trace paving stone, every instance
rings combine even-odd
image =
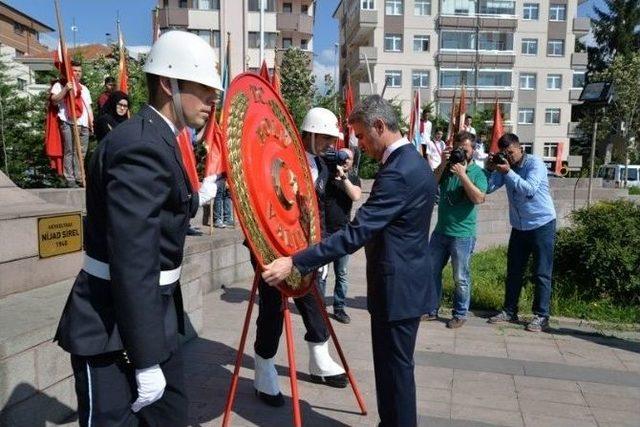
[[[581,406],[588,406],[581,392],[577,391],[559,390],[530,388],[526,388],[518,391],[517,394],[519,400],[534,400],[550,402],[563,403]],[[575,383],[573,385],[575,389]]]
[[[536,390],[556,390],[568,392],[580,392],[577,383],[574,381],[569,381],[535,377],[519,376],[514,376],[515,385],[518,392],[531,389]]]
[[[14,404],[31,396],[38,391],[33,387],[36,382],[35,365],[35,351],[27,351],[14,356],[0,360],[0,408]]]
[[[591,410],[599,426],[610,425],[634,427],[638,427],[640,425],[639,421],[638,414],[634,412],[629,412],[611,409],[599,408],[594,407]]]
[[[38,389],[43,390],[52,385],[72,375],[73,374],[70,361],[70,356],[56,344],[52,342],[46,342],[35,348],[35,360],[36,382]]]
[[[612,396],[598,393],[584,392],[584,397],[589,406],[593,408],[594,407],[631,412],[635,413],[640,422],[640,399],[636,399],[628,397],[618,396]]]
[[[590,408],[582,405],[573,405],[562,403],[550,402],[538,400],[523,399],[519,399],[520,408],[523,414],[544,414],[549,416],[570,418],[573,419],[592,419],[592,414]]]
[[[521,413],[517,411],[505,411],[471,406],[466,404],[464,405],[452,404],[451,419],[470,420],[502,426],[523,426],[524,424]]]
[[[525,413],[523,416],[526,427],[537,427],[541,426],[550,427],[597,427],[598,425],[595,418],[579,419],[565,418],[549,416],[541,414],[531,414]]]

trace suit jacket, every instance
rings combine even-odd
[[[109,133],[100,144],[92,157],[88,171],[86,198],[85,249],[88,256],[109,264],[111,280],[107,281],[82,271],[78,274],[64,309],[55,338],[61,347],[72,354],[90,356],[124,349],[136,368],[148,367],[166,360],[178,344],[178,331],[182,332],[183,307],[178,282],[164,286],[159,285],[160,271],[175,269],[182,264],[184,243],[189,220],[198,209],[198,195],[192,191],[184,170],[175,135],[163,118],[149,106],[145,106],[138,114]]]
[[[364,245],[367,259],[367,285],[368,309],[371,315],[390,321],[418,317],[434,309],[437,304],[436,290],[432,281],[428,250],[429,227],[436,194],[436,183],[433,173],[428,165],[411,144],[406,144],[393,151],[376,176],[369,198],[357,212],[353,221],[320,243],[294,255],[293,260],[295,267],[305,274],[346,254],[351,254]]]

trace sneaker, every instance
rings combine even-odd
[[[74,181],[69,180],[68,182],[67,180],[67,188],[79,188],[79,185]]]
[[[225,227],[231,228],[235,228],[235,222],[233,221],[225,221],[224,224]]]
[[[511,322],[513,323],[518,322],[518,316],[515,314],[510,316],[507,312],[503,311],[502,311],[498,314],[493,316],[488,319],[488,323],[494,324],[498,323]]]
[[[535,314],[531,321],[526,325],[525,330],[532,332],[541,332],[545,330],[548,326],[549,322],[547,317],[539,316]]]
[[[221,221],[217,221],[214,223],[214,227],[217,228],[225,228],[225,224]]]
[[[438,320],[438,315],[436,314],[426,314],[422,316],[421,317],[421,321],[433,321]]]
[[[333,315],[334,319],[341,323],[345,324],[349,324],[351,320],[349,315],[342,309],[335,309]]]
[[[467,319],[454,317],[446,323],[447,328],[454,329],[462,327],[466,322],[466,320]]]

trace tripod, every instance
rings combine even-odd
[[[254,303],[260,278],[260,273],[256,272],[254,278],[239,346],[236,358],[235,365],[225,407],[223,422],[223,427],[228,427],[235,398],[242,358]],[[293,426],[298,427],[302,426],[297,383],[297,377],[295,363],[295,352],[290,313],[288,307],[288,301],[289,297],[281,292],[283,303],[284,325],[285,331],[293,407]],[[366,406],[358,388],[354,377],[348,366],[346,359],[330,321],[317,287],[314,280],[311,286],[311,290],[320,309],[323,318],[337,351],[363,416],[367,414]]]

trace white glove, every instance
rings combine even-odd
[[[199,190],[199,206],[203,206],[205,205],[216,196],[217,190],[217,186],[216,182],[217,178],[217,175],[211,175],[204,178]]]
[[[328,276],[328,272],[329,270],[328,265],[324,265],[318,269],[318,273],[320,274],[320,278],[323,280],[326,280]]]
[[[132,405],[133,412],[136,413],[144,407],[149,405],[160,399],[164,392],[166,385],[166,381],[163,373],[159,365],[155,365],[148,368],[142,369],[136,369],[135,374],[137,386],[138,397]]]

